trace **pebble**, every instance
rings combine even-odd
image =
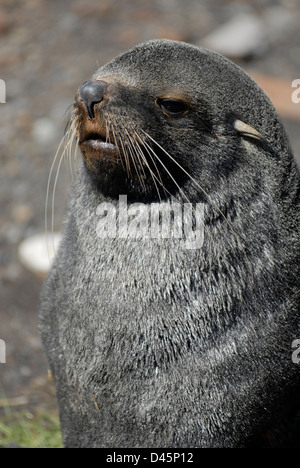
[[[10,22],[8,17],[6,13],[3,8],[0,8],[0,35],[8,30],[10,26]]]
[[[40,118],[33,123],[32,134],[33,137],[36,142],[41,145],[46,145],[55,142],[58,138],[60,129],[58,129],[56,123],[48,118],[44,117]]]
[[[34,214],[33,208],[30,205],[26,204],[19,204],[15,206],[14,206],[12,210],[12,217],[15,222],[20,223],[27,223],[33,218]]]
[[[222,54],[232,58],[243,59],[245,58],[259,56],[265,53],[271,47],[275,47],[285,36],[289,29],[294,23],[295,19],[292,13],[281,7],[276,6],[267,8],[263,15],[259,15],[248,13],[240,13],[235,16],[224,24],[218,27],[201,41],[201,45],[217,51]]]
[[[216,51],[226,56],[233,58],[242,58],[255,55],[260,55],[265,51],[267,46],[264,28],[264,23],[261,18],[254,15],[246,14],[239,14],[224,24],[219,27],[203,39],[202,40],[200,45]]]
[[[61,240],[61,236],[59,233],[47,234],[38,234],[30,237],[21,242],[18,249],[18,258],[21,264],[30,271],[34,273],[38,277],[42,277],[48,272]]]

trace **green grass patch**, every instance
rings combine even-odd
[[[62,442],[59,421],[57,414],[50,414],[42,410],[33,413],[26,411],[14,413],[9,412],[0,418],[0,446],[7,446],[11,444],[16,444],[22,448],[63,448]]]

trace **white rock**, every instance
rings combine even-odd
[[[201,42],[201,45],[219,52],[226,56],[240,58],[251,55],[258,55],[264,52],[267,47],[267,41],[264,26],[264,21],[260,18],[250,14],[239,14],[204,38]]]
[[[35,121],[33,125],[32,134],[36,142],[42,145],[46,145],[52,143],[56,141],[58,137],[58,128],[56,124],[51,119],[43,117]]]
[[[35,274],[43,276],[49,271],[51,264],[59,246],[61,239],[61,235],[57,232],[52,234],[38,234],[26,239],[19,245],[18,252],[19,260],[24,267]]]

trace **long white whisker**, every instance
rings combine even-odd
[[[115,130],[110,114],[107,114],[105,120],[106,141],[107,143],[111,143],[116,145],[118,152],[119,156],[120,154],[120,153],[118,145],[116,143],[116,137]],[[125,170],[124,161],[123,163],[123,158],[120,157],[121,163],[124,170]],[[113,137],[113,142],[111,139],[111,133]]]
[[[62,162],[64,158],[65,154],[66,153],[62,153],[58,166],[57,170],[53,187],[52,200],[51,219],[51,231],[53,234],[54,230],[54,209],[55,195],[57,184],[59,174]]]
[[[75,173],[78,163],[78,150],[79,146],[77,137],[76,134],[74,138],[75,142],[74,141],[75,145],[75,151],[73,161],[74,171]]]
[[[48,230],[48,215],[47,217],[48,210],[49,196],[51,180],[55,165],[57,161],[61,147],[69,136],[70,131],[69,129],[63,137],[60,143],[51,166],[50,171],[48,178],[46,194],[45,209],[45,232],[47,236]]]
[[[161,160],[156,154],[152,147],[146,142],[145,141],[144,146],[148,148],[154,156],[159,162],[170,177],[182,195],[187,201],[189,204],[190,202],[190,201],[184,192],[170,172]]]
[[[144,162],[147,166],[152,178],[156,188],[158,195],[158,196],[161,201],[161,197],[159,189],[156,183],[156,181],[160,184],[163,189],[165,194],[167,193],[171,194],[170,193],[165,187],[162,181],[161,177],[160,172],[154,160],[150,151],[149,150],[145,145],[145,143],[137,132],[134,131],[137,140],[140,140],[140,144],[144,147],[152,162],[156,170],[158,177],[155,174],[150,167],[146,158],[140,146],[137,141],[139,151]]]
[[[160,193],[156,180],[157,178],[151,168],[141,148],[140,144],[136,141],[136,149],[139,153],[139,157],[142,162],[148,169],[148,171],[149,171],[156,189],[159,199],[161,202],[161,197]],[[152,161],[153,162],[152,156],[149,152],[148,154]]]
[[[146,176],[143,165],[141,162],[141,159],[139,154],[136,150],[136,145],[134,144],[133,137],[134,136],[130,135],[126,127],[122,125],[122,130],[124,131],[128,141],[128,147],[129,153],[139,180],[143,188],[146,189],[144,179]]]
[[[73,128],[73,131],[71,126],[72,133],[70,137],[70,139],[67,145],[67,149],[66,150],[67,154],[67,158],[69,162],[69,170],[71,174],[72,180],[74,179],[74,176],[72,164],[73,159],[72,156],[72,151],[74,142],[76,135],[76,128]]]
[[[152,138],[149,134],[142,130],[143,133],[160,149],[180,168],[195,184],[207,197],[209,200],[210,198],[208,194],[197,182],[178,162],[162,147],[159,143]]]
[[[50,250],[48,238],[48,208],[50,193],[50,187],[54,169],[59,157],[58,167],[57,165],[55,180],[53,188],[51,210],[51,229],[52,249],[55,253],[54,236],[54,204],[55,194],[59,172],[69,144],[73,134],[72,131],[72,126],[71,126],[65,133],[60,143],[51,166],[50,171],[48,178],[46,194],[45,209],[45,231],[46,245],[49,261],[50,259]],[[60,155],[61,148],[64,143],[65,147],[62,153]],[[58,270],[59,277],[61,276]]]
[[[250,271],[252,278],[252,282],[254,283],[252,266],[245,251],[245,249],[238,235],[233,228],[232,224],[228,220],[222,211],[213,201],[209,195],[187,171],[168,153],[162,146],[151,137],[148,133],[141,129],[142,132],[170,158],[191,180],[205,195],[214,209],[216,209],[223,218],[231,230],[240,245],[246,259],[250,267]],[[172,177],[173,181],[175,179]],[[177,186],[179,185],[175,182]],[[180,189],[181,193],[183,191]]]
[[[116,130],[114,123],[115,122],[111,122],[111,126],[114,139],[117,148],[119,147],[117,141],[119,141],[125,160],[125,166],[128,178],[129,177],[130,177],[131,170],[130,167],[130,162],[127,151],[126,150],[124,146],[124,143],[120,134],[120,126],[118,122],[117,123],[118,127]],[[123,159],[121,156],[121,161],[123,161]],[[116,137],[116,133],[117,131],[117,135]]]

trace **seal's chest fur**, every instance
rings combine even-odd
[[[284,131],[271,104],[255,84],[231,63],[208,51],[169,41],[155,41],[137,47],[99,70],[92,80],[84,84],[77,95],[73,119],[84,159],[73,187],[63,241],[42,295],[40,326],[51,369],[55,379],[65,445],[71,447],[212,447],[295,446],[299,432],[296,422],[298,408],[299,368],[291,361],[292,343],[299,336],[299,263],[299,178]],[[223,108],[212,93],[206,94],[207,82],[223,68]],[[177,201],[171,214],[172,228],[165,236],[151,230],[149,219],[161,229],[164,224],[164,208]],[[176,87],[166,73],[164,63],[176,74]],[[124,206],[119,205],[120,196],[126,196],[126,230],[124,226]],[[185,204],[193,211],[191,218],[182,210]],[[234,76],[234,87],[226,78],[230,71]],[[237,82],[247,88],[247,100]],[[190,218],[189,231],[183,227]],[[132,237],[133,227],[140,231]]]

